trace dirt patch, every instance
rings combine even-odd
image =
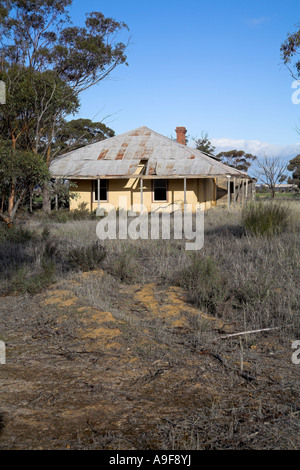
[[[150,283],[141,285],[118,284],[100,270],[79,275],[36,296],[2,297],[1,339],[7,344],[7,365],[1,366],[0,449],[7,449],[280,449],[299,449],[299,367],[291,362],[291,341],[282,341],[277,331],[239,338],[219,339],[220,334],[236,332],[238,327],[208,315],[187,304],[181,288]]]

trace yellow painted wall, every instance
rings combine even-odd
[[[141,200],[140,181],[137,177],[129,179],[114,179],[108,180],[108,202],[100,202],[100,207],[107,209],[112,205],[117,209],[118,208],[129,210],[133,204],[137,205],[136,210],[140,209]],[[143,204],[148,212],[152,210],[172,211],[183,207],[184,201],[184,179],[168,179],[168,202],[153,202],[152,181],[147,179],[143,180]],[[191,204],[191,208],[194,212],[198,208],[205,210],[216,204],[216,185],[214,177],[205,179],[187,178],[187,185],[186,196],[187,204]],[[79,196],[75,199],[71,199],[70,206],[71,211],[78,208],[81,203],[86,203],[89,210],[96,210],[98,206],[98,202],[94,200],[94,194],[92,191],[92,180],[75,180],[77,187],[71,190]],[[96,179],[94,184],[98,184]]]
[[[86,203],[86,207],[90,212],[92,209],[91,201],[92,181],[90,180],[72,180],[72,183],[76,183],[76,187],[72,187],[70,191],[70,194],[74,193],[78,196],[74,199],[70,199],[70,210],[73,210],[78,208],[80,204],[85,203]]]

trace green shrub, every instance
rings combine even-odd
[[[0,225],[0,241],[10,241],[14,243],[26,243],[26,242],[31,240],[37,236],[34,232],[26,228],[18,226],[14,226],[11,228],[5,227],[7,226],[2,225],[1,227]]]
[[[11,280],[9,288],[10,292],[35,294],[35,293],[39,292],[50,285],[55,282],[56,266],[52,260],[47,262],[43,262],[41,268],[37,273],[33,274],[28,266],[22,267],[17,271]]]
[[[242,223],[247,233],[251,235],[260,236],[270,236],[282,233],[289,225],[290,211],[286,206],[273,202],[257,202],[246,206],[242,212]]]
[[[220,313],[220,308],[223,302],[225,301],[228,294],[227,288],[227,284],[214,260],[210,258],[204,258],[197,256],[191,259],[191,264],[179,272],[176,276],[177,278],[176,283],[185,289],[187,293],[187,298],[191,303],[196,304],[199,308],[203,308],[210,313],[215,314]]]
[[[106,255],[106,251],[105,247],[98,242],[85,246],[70,248],[67,252],[67,260],[73,268],[77,268],[83,271],[87,271],[92,270],[98,268],[101,263]]]

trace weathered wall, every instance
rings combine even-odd
[[[129,179],[114,179],[108,180],[108,202],[100,202],[100,206],[104,208],[108,208],[110,204],[117,208],[128,209],[135,204],[140,207],[141,201],[140,180],[137,178]],[[153,202],[152,180],[147,179],[143,180],[143,203],[147,210],[149,211],[161,208],[161,210],[171,211],[179,207],[183,207],[184,201],[184,179],[172,179],[168,180],[168,198],[167,202]],[[193,212],[199,207],[204,210],[209,208],[216,203],[216,188],[215,179],[211,178],[203,179],[203,178],[187,179],[186,186],[186,198],[187,204],[191,204]],[[96,210],[99,204],[95,199],[92,190],[93,185],[91,180],[75,180],[77,187],[71,191],[79,195],[76,199],[72,199],[70,205],[71,210],[78,208],[81,203],[86,203],[89,210]],[[120,206],[120,197],[123,198]],[[97,184],[97,179],[94,183]]]

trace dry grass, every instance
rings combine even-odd
[[[187,252],[182,241],[151,240],[105,241],[105,258],[100,248],[97,266],[93,265],[97,220],[69,220],[64,223],[51,220],[30,219],[22,228],[26,241],[16,227],[12,240],[7,233],[0,233],[1,275],[1,338],[8,344],[8,365],[0,369],[4,384],[0,412],[0,447],[4,449],[170,449],[299,449],[299,367],[291,362],[291,341],[299,339],[300,223],[300,202],[289,205],[293,216],[287,229],[270,237],[249,236],[244,230],[240,211],[210,210],[205,217],[205,246],[200,252]],[[221,335],[247,330],[280,327],[265,333],[222,339]],[[69,261],[71,252],[79,263]]]

